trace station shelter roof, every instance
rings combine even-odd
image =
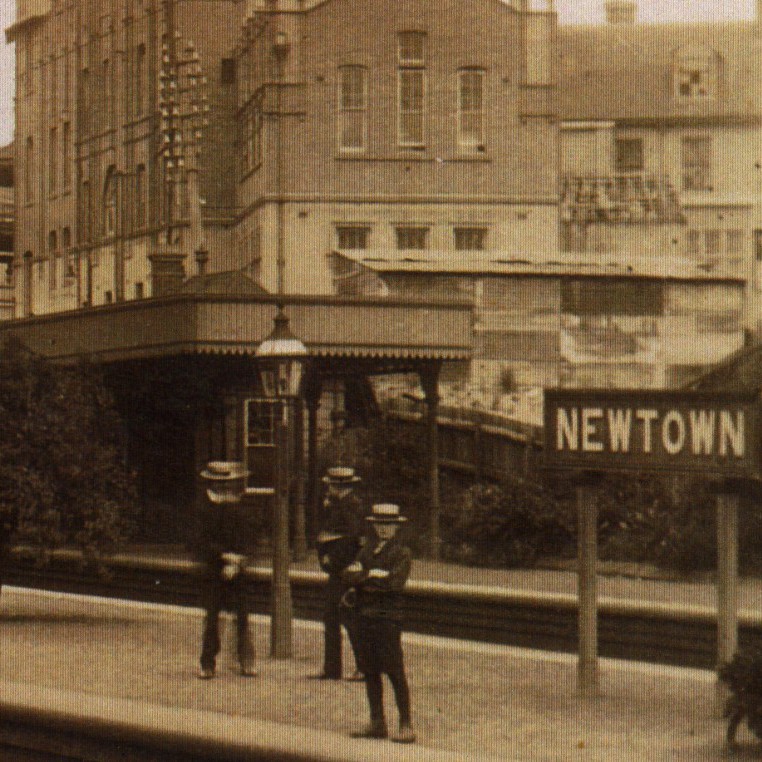
[[[283,303],[293,332],[305,343],[313,357],[368,361],[391,366],[430,361],[470,359],[472,343],[472,306],[464,302],[440,302],[416,300],[350,298],[314,296],[244,294],[184,293],[0,322],[0,335],[14,335],[33,351],[56,361],[74,361],[83,357],[99,363],[192,354],[254,355],[260,342],[271,333],[278,303]]]

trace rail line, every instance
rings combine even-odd
[[[406,629],[418,633],[568,653],[577,652],[577,601],[574,595],[533,592],[492,587],[412,581],[407,584],[403,605]],[[716,665],[716,613],[711,607],[667,604],[604,598],[599,600],[599,650],[600,656],[690,667],[713,669]],[[49,566],[42,568],[21,557],[6,574],[5,583],[26,587],[184,606],[199,606],[198,565],[190,561],[126,555],[111,558],[107,580],[83,568],[81,555],[72,551],[56,552]],[[294,614],[301,619],[321,619],[323,575],[314,571],[291,571]],[[270,569],[254,567],[247,570],[252,612],[268,613],[270,605]],[[762,614],[741,610],[739,617],[739,644],[762,646]]]

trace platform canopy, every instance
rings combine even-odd
[[[187,354],[214,354],[253,355],[262,339],[271,332],[278,301],[282,301],[289,318],[292,331],[304,341],[313,357],[384,361],[392,365],[430,361],[466,360],[471,357],[472,331],[472,308],[469,304],[387,299],[255,295],[180,294],[159,298],[140,300],[0,322],[0,336],[13,334],[32,350],[53,360],[66,361],[88,358],[97,363]]]

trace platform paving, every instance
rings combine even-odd
[[[582,700],[576,692],[576,660],[574,656],[410,635],[404,637],[419,743],[404,753],[414,760],[422,748],[449,751],[466,761],[487,758],[507,760],[682,760],[759,759],[762,749],[744,728],[739,735],[740,749],[732,756],[724,746],[724,722],[715,716],[712,672],[601,660],[601,696]],[[261,676],[247,680],[236,675],[229,642],[219,665],[217,679],[201,682],[195,677],[201,625],[201,611],[8,588],[0,596],[0,681],[138,702],[227,717],[252,718],[319,732],[345,738],[365,722],[366,705],[362,683],[308,680],[320,667],[321,631],[316,623],[296,622],[294,629],[294,658],[287,660],[268,659],[269,621],[264,617],[252,617]],[[390,741],[363,741],[377,754],[377,746]],[[229,625],[225,640],[233,633]]]

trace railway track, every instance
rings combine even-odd
[[[418,581],[408,583],[403,604],[407,630],[420,633],[568,653],[577,652],[577,603],[574,595],[541,593]],[[657,604],[638,601],[603,599],[599,601],[599,652],[601,656],[700,668],[715,668],[716,657],[716,625],[714,612],[707,607]],[[27,587],[134,600],[190,606],[198,606],[198,568],[193,562],[134,556],[116,556],[109,562],[110,578],[102,579],[93,571],[83,570],[79,553],[66,551],[55,553],[50,565],[42,568],[20,557],[6,576],[6,583]],[[316,620],[321,617],[323,576],[317,572],[291,571],[294,616]],[[270,607],[270,571],[261,567],[247,570],[252,611],[266,614]],[[739,644],[762,646],[762,616],[740,612]]]

